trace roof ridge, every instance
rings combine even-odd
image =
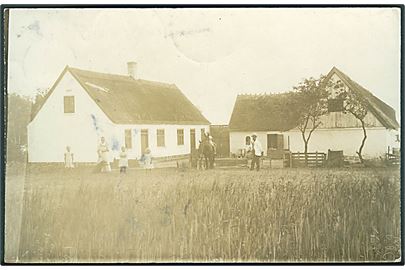
[[[169,83],[156,81],[152,80],[140,79],[135,79],[128,75],[119,74],[111,73],[101,72],[90,70],[73,67],[67,66],[67,68],[71,71],[75,72],[76,71],[81,72],[92,73],[92,75],[103,76],[114,76],[121,79],[127,79],[127,80],[139,82],[144,83],[155,84],[172,88],[177,86],[173,83]]]
[[[162,86],[166,86],[171,88],[175,88],[177,87],[176,84],[172,83],[161,82],[157,81],[149,80],[141,79],[136,79],[138,80],[136,81],[149,83],[153,84],[157,84]]]
[[[70,71],[76,72],[74,71],[83,72],[92,73],[94,75],[109,76],[113,76],[122,77],[128,79],[134,79],[128,75],[117,74],[111,73],[101,72],[90,70],[82,69],[69,66],[67,66],[67,69]]]
[[[269,97],[281,95],[286,95],[292,92],[293,91],[286,91],[284,92],[278,92],[274,93],[270,92],[254,93],[241,93],[237,94],[237,97],[252,97],[267,96]]]

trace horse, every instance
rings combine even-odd
[[[201,154],[204,161],[205,169],[213,169],[214,165],[215,149],[215,147],[209,140],[205,139],[200,144],[199,149],[199,153]]]

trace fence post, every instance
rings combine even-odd
[[[318,167],[318,151],[316,151],[315,156],[315,167]]]

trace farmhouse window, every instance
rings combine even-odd
[[[157,129],[157,146],[160,147],[164,147],[165,145],[165,130],[163,129]]]
[[[132,147],[132,133],[131,129],[126,129],[125,132],[125,146],[127,149],[131,149]]]
[[[205,134],[205,128],[201,128],[201,134],[200,138],[201,136],[201,141],[203,141]]]
[[[246,136],[245,141],[245,145],[250,145],[251,143],[251,137],[250,136]]]
[[[329,99],[328,102],[328,112],[339,112],[343,111],[343,99]]]
[[[177,132],[177,144],[180,145],[184,145],[184,130],[182,129],[178,129]]]
[[[75,111],[75,103],[74,96],[64,96],[64,113],[74,113]]]

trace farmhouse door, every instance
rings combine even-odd
[[[143,155],[145,153],[145,149],[149,147],[148,142],[148,130],[146,129],[142,129],[141,132],[141,151]]]
[[[190,129],[190,152],[191,152],[196,149],[196,144],[195,139],[196,141],[195,133],[195,129]]]

